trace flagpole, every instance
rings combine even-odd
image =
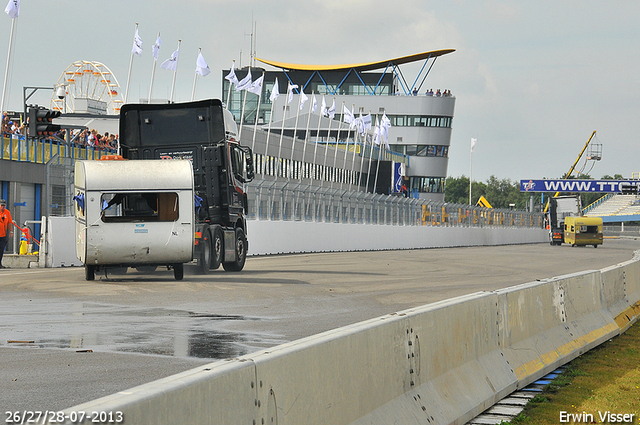
[[[374,146],[373,139],[372,138],[370,151],[369,158],[369,164],[367,176],[367,184],[366,184],[364,192],[366,193],[368,190],[368,183],[370,180],[371,168],[372,164],[373,150],[373,144]],[[371,109],[369,112],[369,115],[371,115]],[[366,134],[365,136],[365,141],[366,139]]]
[[[334,173],[334,178],[335,176],[335,170],[337,162],[337,153],[338,149],[339,137],[341,130],[341,125],[342,121],[340,121],[337,133],[334,159],[333,167]],[[344,100],[342,103],[342,107],[343,121],[344,119]],[[331,182],[330,188],[333,188],[333,179]],[[348,135],[347,138],[348,140]]]
[[[275,103],[277,99],[277,96],[276,99],[271,101],[270,117],[269,122],[265,145],[264,162],[262,169],[262,177],[264,180],[265,174],[266,165],[268,162],[268,144],[269,146],[271,128],[273,120],[273,111]]]
[[[252,153],[255,148],[255,144],[257,128],[258,123],[259,111],[260,105],[261,103],[262,85],[258,96],[258,101],[256,111],[254,126],[254,130],[252,144]],[[262,77],[264,82],[264,76],[265,72],[263,71]]]
[[[316,166],[317,152],[318,142],[320,129],[322,118],[324,115],[324,111],[321,107],[321,112],[319,116],[319,120],[316,135],[316,140],[314,148],[314,153],[312,165],[313,169],[313,171],[311,174],[311,182],[313,182],[315,175]],[[323,97],[323,105],[327,106],[324,100],[324,94]]]
[[[230,80],[229,83],[229,87],[227,99],[227,109],[231,110],[230,109],[231,101],[230,97],[231,95],[231,90],[233,86],[233,84]],[[233,60],[232,69],[235,69],[235,60]]]
[[[471,150],[470,153],[470,167],[469,186],[469,205],[471,205],[472,193],[471,195],[472,187],[472,158],[473,150]]]
[[[277,173],[281,172],[282,168],[282,160],[281,156],[283,137],[287,111],[286,105],[288,105],[288,100],[289,94],[291,90],[291,84],[288,84],[287,93],[287,103],[285,103],[283,113],[283,117],[281,129],[280,134],[278,154],[277,160],[278,162],[278,169]]]
[[[15,21],[18,18],[12,18],[12,23],[11,27],[9,44],[8,51],[7,55],[6,68],[3,87],[2,97],[0,109],[0,113],[4,113],[5,109],[5,101],[7,89],[9,71],[10,67],[10,61],[12,50],[13,41],[14,35]]]
[[[362,119],[362,113],[360,113],[360,125],[362,125],[365,132],[364,135],[360,133],[358,128],[356,128],[358,135],[358,141],[362,135],[363,140],[362,147],[363,145],[361,156],[361,161],[359,173],[358,180],[357,184],[358,186],[357,190],[359,190],[361,181],[363,167],[364,161],[364,155],[366,148],[366,131],[364,122]],[[353,169],[355,165],[356,157],[356,147],[354,143],[354,151],[352,167],[352,172],[353,174]],[[355,111],[355,105],[353,105],[354,109]],[[351,184],[350,189],[351,191]]]
[[[149,92],[148,103],[149,105],[151,102],[153,85],[156,67],[157,61],[157,59],[154,55],[154,60],[152,69],[151,80],[150,88]],[[160,32],[158,32],[158,36],[156,42],[160,37]]]
[[[359,139],[361,135],[363,139],[362,144],[361,162],[359,172],[357,187],[357,190],[360,190],[360,186],[361,184],[363,171],[364,163],[364,157],[366,149],[367,140],[366,139],[366,134],[364,135],[359,134],[358,133]],[[354,164],[355,162],[355,153],[354,155]]]
[[[128,101],[128,97],[130,82],[131,73],[132,69],[132,65],[134,56],[134,52],[132,50],[131,55],[130,62],[128,71],[128,75],[126,87],[125,94],[124,102],[127,103]],[[135,28],[137,32],[138,27],[138,23],[136,23]]]
[[[193,101],[195,96],[196,83],[197,79],[197,74],[198,76],[197,69],[194,73],[194,79],[192,91],[191,101]],[[201,52],[201,48],[199,48],[199,52],[197,57],[199,57],[199,55]]]
[[[307,141],[307,137],[309,132],[310,118],[311,117],[314,100],[312,99],[309,106],[309,112],[306,130],[305,133],[304,141],[303,145],[302,162],[301,160],[302,169],[300,175],[300,182],[302,181],[304,169],[304,160],[306,155]],[[312,98],[315,98],[315,93],[316,92],[312,91]]]
[[[375,194],[377,189],[377,181],[379,170],[380,161],[382,150],[382,142],[381,138],[382,138],[379,119],[377,113],[376,115],[376,125],[378,133],[378,156],[374,183],[373,192],[371,193]]]
[[[301,89],[299,96],[299,100],[296,115],[296,120],[295,120],[293,136],[291,150],[291,165],[295,170],[294,161],[293,163],[294,158],[295,146],[297,138],[297,128],[299,117],[299,113],[301,108],[302,102],[302,97],[303,89]]]
[[[329,116],[328,116],[330,121],[329,122],[327,137],[327,143],[324,144],[324,147],[325,151],[323,165],[322,174],[324,177],[321,181],[321,186],[322,188],[324,184],[324,180],[326,180],[326,168],[328,144],[330,136],[330,132],[332,125],[332,123],[334,119]],[[334,97],[334,101],[335,103],[335,99]]]
[[[346,163],[348,154],[349,146],[349,138],[350,130],[347,135],[346,145],[344,158],[343,165],[343,170],[347,169],[346,168]],[[357,130],[355,135],[354,133],[354,152],[355,152],[356,136],[357,132]],[[356,110],[355,109],[355,104],[352,104],[352,111]],[[340,189],[342,189],[343,182],[341,180]],[[353,126],[353,120],[351,124],[350,122],[350,126]],[[352,173],[353,171],[353,161],[352,163]],[[355,153],[354,154],[354,162],[355,160]]]
[[[177,72],[177,68],[179,56],[176,59],[176,61],[174,73],[172,83],[172,88],[170,98],[170,103],[173,103],[175,88],[175,84]],[[177,51],[179,52],[180,44],[181,44],[181,40],[179,38],[178,43]]]
[[[243,88],[244,93],[241,111],[240,123],[240,127],[238,133],[238,140],[241,140],[241,135],[243,126],[244,118],[245,107],[247,94],[246,95],[247,90]]]

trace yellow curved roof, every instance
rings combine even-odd
[[[387,67],[390,62],[397,65],[433,58],[454,52],[456,49],[444,49],[410,55],[381,61],[355,64],[329,65],[313,65],[293,64],[256,58],[259,61],[277,68],[290,70],[309,71],[335,71],[340,70],[355,69],[359,71],[368,71]]]

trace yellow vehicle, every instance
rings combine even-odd
[[[564,218],[564,242],[573,246],[578,246],[593,245],[594,248],[603,243],[603,220],[599,217],[569,216]]]

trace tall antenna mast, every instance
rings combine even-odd
[[[257,23],[253,20],[253,13],[252,11],[252,16],[251,31],[249,34],[245,33],[245,36],[249,35],[250,37],[250,64],[249,62],[250,67],[255,67],[256,47],[255,49],[256,42],[255,37],[256,27]]]
[[[252,19],[253,24],[252,39],[252,44],[253,42],[252,49],[252,62],[250,66],[255,67],[256,50],[257,34],[257,22],[253,21],[253,17]]]

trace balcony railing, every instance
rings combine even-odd
[[[61,157],[68,157],[74,159],[86,159],[90,160],[99,159],[104,155],[114,154],[115,150],[100,148],[90,147],[70,146],[61,141],[52,139],[35,141],[33,140],[26,140],[24,135],[10,135],[6,134],[0,137],[0,159],[23,162],[28,162],[45,164],[52,158],[57,155]]]

